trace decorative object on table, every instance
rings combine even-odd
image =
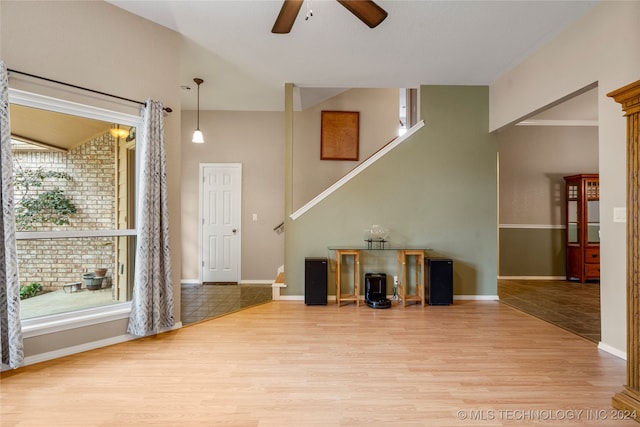
[[[373,224],[371,228],[365,231],[365,240],[367,243],[367,249],[384,249],[385,244],[389,236],[389,230],[378,225]]]
[[[321,111],[321,160],[350,160],[355,161],[359,160],[359,112],[337,111]]]

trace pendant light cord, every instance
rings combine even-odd
[[[198,78],[194,78],[194,81],[197,85],[197,130],[199,130],[199,92],[200,84],[204,83],[203,82],[203,79]]]
[[[199,127],[200,105],[199,106],[200,96],[200,84],[203,83],[203,79],[199,78],[195,78],[193,79],[197,86],[197,124],[196,129],[193,134],[192,142],[200,144],[204,143],[204,139]]]

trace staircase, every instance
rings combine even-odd
[[[272,300],[277,301],[275,300],[280,300],[280,289],[286,287],[286,284],[284,282],[284,264],[278,268],[277,273],[277,277],[272,283]]]

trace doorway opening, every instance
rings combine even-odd
[[[500,163],[499,174],[499,216],[498,293],[501,301],[570,330],[596,342],[600,341],[600,301],[599,280],[592,278],[583,282],[567,279],[567,200],[564,177],[579,174],[599,174],[598,111],[597,84],[593,84],[499,132],[497,138]],[[599,246],[598,229],[589,236],[595,240],[593,244]],[[600,225],[590,221],[590,230]],[[598,269],[600,264],[589,266]],[[577,298],[568,298],[572,293]]]
[[[201,283],[236,283],[240,280],[241,252],[241,221],[242,179],[242,165],[238,163],[216,163],[214,164],[201,164],[200,168],[201,182],[200,198],[201,226]]]

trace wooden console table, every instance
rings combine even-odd
[[[391,247],[369,248],[341,247],[329,247],[329,251],[335,251],[336,255],[336,302],[340,306],[343,301],[354,302],[358,307],[360,303],[360,275],[361,253],[372,252],[380,252],[385,253],[392,252],[396,252],[397,258],[398,298],[398,302],[404,307],[410,302],[414,302],[419,303],[423,308],[425,305],[425,251],[430,250],[427,248],[397,248]],[[348,288],[354,292],[343,293],[342,274],[343,257],[353,257],[353,284]],[[413,256],[415,259],[415,280],[411,281],[408,275],[410,268],[410,261]],[[415,288],[415,293],[411,295],[412,281]]]
[[[423,308],[425,305],[425,290],[424,275],[425,271],[424,264],[424,250],[418,250],[402,249],[397,251],[398,261],[398,266],[399,288],[398,296],[404,308],[409,301],[415,301],[420,303]],[[408,270],[407,265],[408,257],[415,257],[415,282],[416,294],[408,295],[410,284],[407,275]]]
[[[358,307],[360,303],[359,281],[360,277],[359,267],[360,263],[360,250],[352,249],[336,249],[336,300],[339,307],[342,301],[354,301]],[[342,258],[345,256],[352,256],[354,268],[353,269],[353,294],[342,294],[341,277],[341,272]]]

